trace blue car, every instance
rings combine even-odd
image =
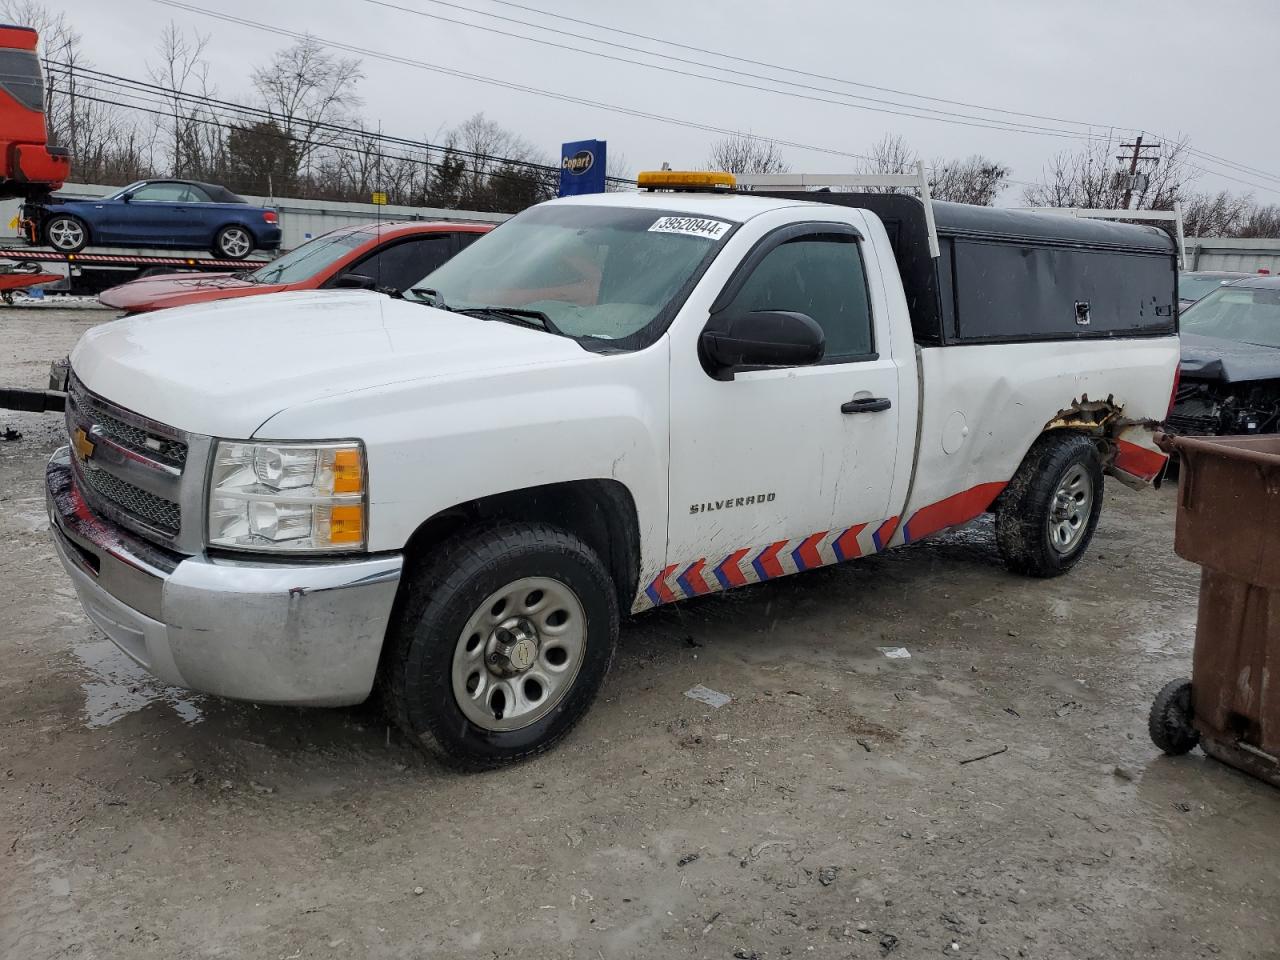
[[[27,210],[27,217],[34,223],[36,235],[59,252],[74,253],[87,245],[104,246],[157,247],[211,250],[216,257],[231,260],[242,260],[256,249],[273,250],[280,246],[281,231],[276,210],[253,206],[222,186],[186,180],[147,180],[134,183],[107,197],[88,199],[63,199],[56,197]]]

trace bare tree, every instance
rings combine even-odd
[[[975,154],[963,159],[955,160],[935,159],[930,166],[930,190],[933,197],[939,200],[987,206],[993,205],[1000,192],[1007,186],[1011,168],[983,156]]]
[[[292,138],[297,147],[298,172],[310,173],[320,150],[343,139],[342,131],[332,129],[351,120],[351,112],[362,103],[356,89],[363,76],[360,62],[355,59],[335,57],[313,38],[309,37],[278,53],[273,63],[252,71],[252,82],[273,122]]]
[[[617,182],[632,179],[629,163],[625,154],[609,152],[606,162],[606,192],[623,192],[634,188],[633,185]]]
[[[855,167],[856,172],[864,174],[879,175],[913,174],[920,159],[919,154],[907,144],[903,137],[886,133],[881,139],[872,145],[867,156],[862,159]],[[889,193],[904,192],[898,187],[868,187],[858,189],[874,193]]]
[[[930,191],[933,199],[990,206],[1006,185],[1011,171],[1007,166],[984,156],[976,154],[962,159],[935,158],[928,167]],[[879,175],[914,174],[921,157],[900,135],[886,134],[870,148],[870,153],[858,166],[858,172]],[[870,192],[901,192],[906,188],[865,188]]]
[[[1253,205],[1246,215],[1241,218],[1241,222],[1234,232],[1234,236],[1245,238],[1280,238],[1280,205]]]
[[[148,63],[146,69],[153,83],[167,91],[165,95],[170,115],[166,125],[168,138],[169,166],[174,176],[205,176],[220,166],[225,151],[219,126],[204,122],[206,111],[186,96],[193,93],[203,97],[216,96],[216,89],[210,85],[210,65],[203,55],[211,37],[194,30],[189,36],[171,20],[163,30],[157,48],[159,63]]]
[[[463,182],[463,201],[468,194],[477,197],[483,196],[490,176],[500,163],[499,158],[521,164],[537,164],[546,160],[528,141],[478,112],[448,132],[444,142],[463,156],[465,167]]]
[[[886,134],[870,148],[870,154],[859,163],[857,172],[869,174],[902,174],[914,172],[915,165],[920,159],[919,154],[899,135]]]
[[[1123,209],[1127,183],[1126,171],[1120,171],[1113,153],[1115,144],[1102,140],[1094,140],[1078,151],[1060,153],[1051,160],[1038,184],[1024,189],[1024,200],[1032,206]],[[1145,185],[1133,193],[1132,209],[1169,210],[1187,195],[1197,173],[1186,161],[1188,141],[1184,139],[1161,145],[1159,158],[1141,170],[1146,176]]]
[[[1185,232],[1188,236],[1207,237],[1219,237],[1234,236],[1253,207],[1252,197],[1236,195],[1224,190],[1215,194],[1203,193],[1193,194],[1184,201],[1183,219]]]
[[[707,162],[708,169],[736,174],[775,174],[789,172],[790,166],[775,142],[743,133],[738,133],[723,138],[712,145]]]

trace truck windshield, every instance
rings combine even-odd
[[[405,292],[406,298],[462,311],[492,308],[537,312],[551,321],[549,329],[576,338],[607,341],[611,349],[638,349],[651,344],[663,332],[693,284],[732,231],[732,222],[650,209],[552,204],[529,209],[479,240]]]
[[[1204,297],[1182,314],[1180,321],[1181,332],[1263,346],[1280,348],[1280,287],[1254,287],[1228,286],[1222,287]]]
[[[251,282],[269,284],[285,284],[299,282],[310,278],[323,269],[327,268],[368,241],[372,235],[372,230],[341,230],[314,239],[244,276]]]

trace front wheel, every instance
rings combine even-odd
[[[1102,507],[1103,477],[1100,454],[1093,440],[1081,434],[1049,433],[1036,441],[998,501],[996,512],[996,542],[1007,567],[1015,572],[1038,577],[1056,577],[1070,570],[1085,553],[1095,531]]]
[[[237,225],[229,225],[220,229],[216,235],[213,250],[214,255],[224,259],[241,260],[247,257],[254,248],[254,240],[247,228]]]
[[[68,215],[57,215],[50,219],[45,226],[45,237],[48,244],[60,252],[71,253],[79,251],[88,243],[89,237],[88,229],[85,223],[77,217]]]
[[[575,535],[544,524],[521,524],[467,532],[432,551],[432,558],[410,573],[404,583],[382,668],[381,686],[394,719],[407,736],[454,767],[481,768],[519,760],[549,748],[576,724],[597,695],[616,649],[619,616],[615,588],[600,558]]]

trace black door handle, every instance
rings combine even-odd
[[[847,414],[885,411],[891,408],[891,401],[887,398],[864,397],[848,401],[841,405],[841,412]]]

